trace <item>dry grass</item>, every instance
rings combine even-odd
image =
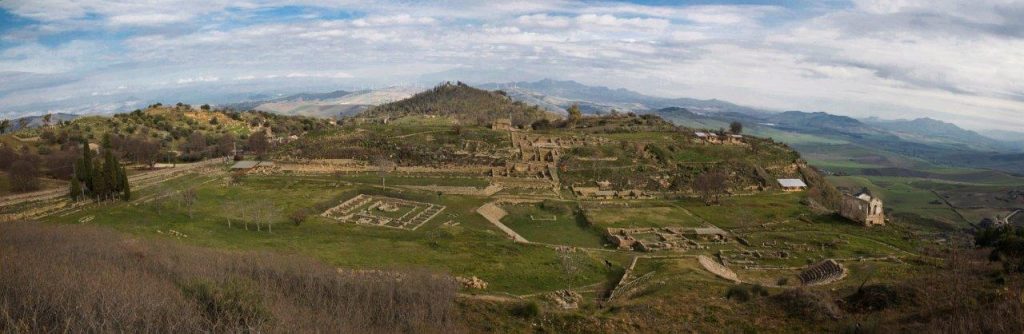
[[[454,300],[457,287],[449,277],[422,271],[385,272],[381,271],[344,272],[304,258],[261,253],[230,253],[180,245],[165,241],[129,239],[109,230],[85,226],[63,226],[21,222],[0,225],[0,332],[357,332],[361,333],[400,332],[448,332],[454,328]]]

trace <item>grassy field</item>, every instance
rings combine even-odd
[[[697,200],[686,200],[681,203],[691,212],[698,217],[722,228],[731,228],[757,226],[766,223],[794,220],[809,213],[805,207],[793,204],[798,203],[803,194],[799,193],[763,193],[758,195],[732,197],[723,199],[721,205],[708,206]]]
[[[670,201],[656,203],[645,203],[635,206],[622,208],[618,207],[592,207],[587,209],[587,217],[589,221],[599,228],[627,228],[650,227],[704,227],[703,221],[685,208]]]
[[[528,240],[535,242],[586,247],[599,248],[603,246],[604,242],[601,232],[587,226],[582,217],[571,211],[557,211],[545,210],[537,205],[524,204],[520,205],[505,206],[504,209],[510,214],[501,221],[507,226],[511,228]]]
[[[486,187],[491,183],[488,179],[480,177],[454,177],[399,175],[391,173],[384,176],[386,185],[392,185],[431,186],[433,185],[446,186],[473,187],[482,188]],[[360,173],[336,176],[335,179],[349,182],[371,184],[381,184],[381,175],[377,173]]]
[[[132,203],[116,203],[87,209],[70,215],[49,217],[50,222],[75,224],[85,217],[94,217],[89,223],[108,226],[144,237],[180,239],[184,242],[198,245],[241,250],[270,250],[310,255],[337,266],[355,268],[386,268],[423,267],[450,272],[454,275],[479,277],[490,283],[489,290],[521,294],[594,284],[604,280],[608,270],[602,263],[604,259],[587,255],[580,256],[574,270],[566,270],[556,251],[546,247],[513,243],[473,211],[484,199],[416,192],[386,192],[371,186],[345,186],[325,177],[320,180],[308,178],[297,180],[284,177],[262,176],[245,177],[238,185],[226,186],[222,175],[193,175],[173,180],[160,187],[139,192],[138,198],[170,194],[166,197],[146,203],[142,199]],[[447,209],[437,217],[415,231],[336,223],[332,220],[314,215],[298,226],[288,223],[287,214],[300,209],[311,210],[323,205],[333,205],[359,193],[368,193],[446,205]],[[191,211],[173,191],[202,183],[196,188],[198,199]],[[269,208],[272,233],[265,224],[258,232],[254,223],[243,225],[242,220],[253,220],[260,207]],[[458,220],[458,226],[440,226],[447,220]],[[185,236],[174,236],[172,230]]]

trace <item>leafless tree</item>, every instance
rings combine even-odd
[[[228,133],[218,138],[217,145],[217,151],[218,155],[224,156],[233,155],[235,150],[236,140],[235,135]]]
[[[705,204],[710,205],[719,203],[720,196],[725,192],[727,179],[724,173],[717,171],[708,171],[696,177],[693,182],[693,188],[700,196],[705,203]]]
[[[24,160],[18,160],[11,164],[8,173],[9,181],[12,191],[21,192],[35,190],[39,188],[38,173],[37,167],[31,162]]]
[[[188,212],[189,218],[193,218],[194,209],[195,205],[198,200],[198,196],[197,192],[195,188],[186,188],[181,191],[181,202]]]
[[[236,213],[235,211],[237,207],[237,204],[232,202],[226,201],[221,201],[221,213],[225,215],[229,228],[233,227],[232,226],[232,221],[235,217]]]
[[[374,159],[374,163],[381,178],[381,184],[384,189],[386,189],[386,177],[394,168],[395,164],[391,160],[384,156],[379,156]]]
[[[199,159],[204,158],[208,147],[206,141],[205,137],[202,133],[198,132],[193,132],[188,138],[186,142],[182,148],[186,155]]]
[[[247,145],[248,150],[255,154],[257,157],[257,159],[262,159],[269,148],[269,143],[267,138],[265,132],[261,131],[256,131],[248,138]]]
[[[155,165],[161,154],[160,149],[160,145],[158,142],[141,137],[137,138],[132,138],[127,141],[125,145],[128,152],[134,160],[138,163],[144,164],[151,168]]]

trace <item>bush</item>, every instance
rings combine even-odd
[[[755,284],[751,289],[751,293],[755,296],[760,296],[762,297],[770,295],[769,291],[763,286],[760,284]]]
[[[298,226],[306,220],[309,214],[307,209],[299,209],[289,214],[289,220],[296,226]]]
[[[748,302],[751,298],[751,294],[749,290],[747,290],[745,286],[741,285],[734,285],[727,290],[726,294],[726,298],[734,300],[741,302]]]
[[[526,318],[534,318],[540,314],[540,305],[535,301],[528,301],[516,306],[512,310],[512,314],[519,317]]]
[[[195,299],[211,324],[219,331],[224,331],[236,328],[260,328],[273,319],[263,303],[259,294],[255,293],[251,287],[241,281],[232,279],[222,284],[215,284],[203,281],[187,285],[183,289],[186,296]]]
[[[844,308],[849,311],[857,312],[861,312],[883,310],[903,304],[912,303],[915,298],[916,294],[914,290],[883,284],[866,285],[859,289],[854,293],[844,298]]]
[[[832,297],[828,292],[798,288],[785,291],[773,297],[773,300],[791,317],[807,319],[817,321],[840,319],[842,312],[832,299]]]
[[[23,192],[35,190],[39,189],[38,172],[36,166],[31,162],[23,160],[18,160],[11,164],[8,173],[9,183],[12,191],[19,192]]]

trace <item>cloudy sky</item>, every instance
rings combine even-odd
[[[647,94],[670,97],[716,98],[767,109],[823,111],[859,117],[876,116],[887,118],[930,117],[950,121],[972,129],[1024,129],[1024,1],[870,0],[834,1],[641,1],[619,2],[554,0],[544,1],[404,1],[120,0],[0,0],[0,115],[52,111],[107,112],[149,101],[221,102],[255,93],[315,91],[429,83],[445,79],[487,83],[551,78],[635,90]]]

